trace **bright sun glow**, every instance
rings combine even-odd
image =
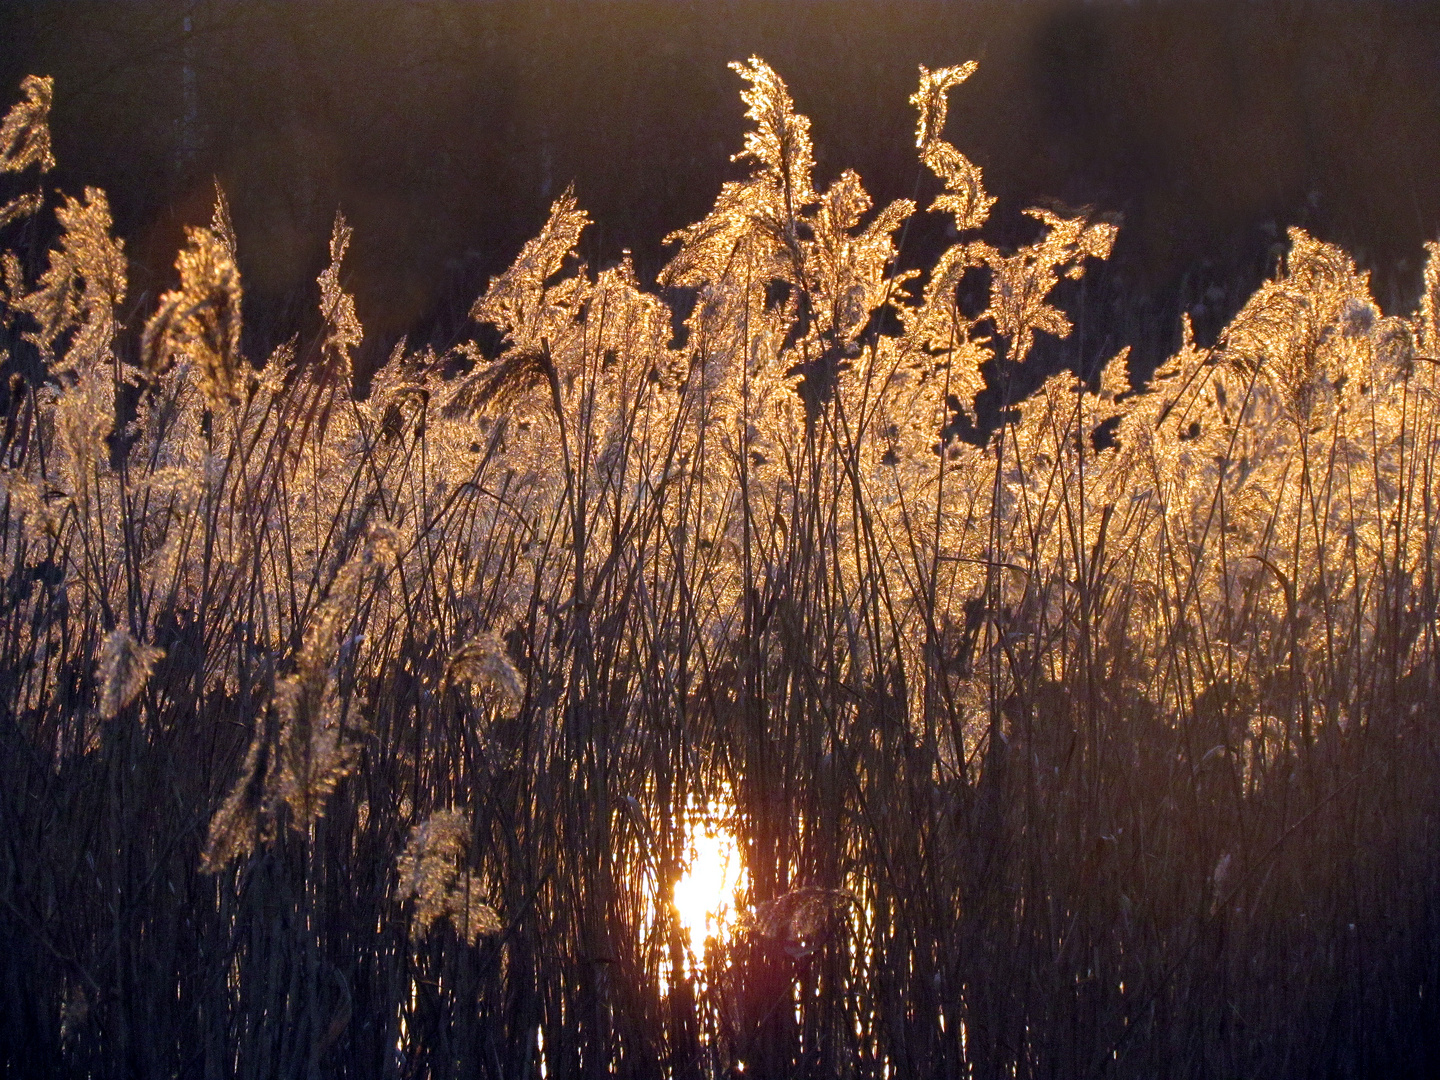
[[[719,824],[698,821],[690,823],[687,845],[687,870],[674,887],[673,901],[682,924],[688,932],[691,954],[698,959],[703,956],[708,941],[712,939],[722,942],[728,938],[739,903],[739,895],[747,888],[748,878],[734,834]]]

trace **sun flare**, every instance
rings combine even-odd
[[[681,922],[688,934],[690,951],[695,958],[703,957],[709,940],[724,941],[729,937],[740,902],[739,898],[748,886],[748,877],[735,836],[728,828],[711,822],[697,821],[690,824],[687,842],[687,869],[675,886],[672,899]]]

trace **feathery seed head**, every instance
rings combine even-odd
[[[946,190],[931,202],[931,211],[954,214],[957,230],[963,233],[983,226],[995,201],[984,189],[981,170],[942,137],[948,110],[947,91],[967,79],[979,67],[973,60],[963,65],[948,67],[932,72],[921,64],[919,87],[909,100],[918,110],[916,143],[922,161],[944,184]]]
[[[112,719],[139,695],[156,662],[166,654],[164,649],[137,642],[124,628],[117,628],[106,636],[101,647],[96,673],[100,688],[99,711],[102,719]]]
[[[76,328],[67,356],[73,366],[102,363],[107,356],[115,334],[114,308],[124,301],[127,285],[123,244],[110,235],[112,220],[107,198],[99,188],[86,187],[83,201],[68,196],[55,213],[63,229],[60,245],[50,254],[50,263],[34,291],[25,296],[17,306],[32,315],[40,330],[24,334],[48,360],[55,360],[55,344],[69,329]]]
[[[971,60],[962,65],[943,67],[932,72],[923,65],[919,65],[920,79],[919,87],[909,100],[918,110],[916,146],[922,150],[933,141],[942,138],[948,111],[948,91],[970,77],[978,69],[978,62]]]
[[[354,232],[338,210],[333,223],[329,247],[331,262],[318,278],[321,293],[320,312],[326,327],[325,349],[332,357],[341,361],[348,381],[353,377],[352,353],[363,341],[363,331],[357,315],[353,296],[342,289],[340,282],[341,265]]]
[[[1359,297],[1351,297],[1345,300],[1339,315],[1339,324],[1342,335],[1349,338],[1365,337],[1369,335],[1376,324],[1378,313],[1374,305],[1367,299]]]
[[[223,245],[229,257],[233,260],[237,257],[238,243],[231,218],[229,205],[223,189],[217,179],[215,183],[215,201],[210,228]]]
[[[526,243],[510,268],[492,280],[485,294],[473,304],[469,315],[473,320],[493,323],[518,343],[533,347],[538,344],[539,330],[537,323],[545,298],[545,282],[561,270],[567,257],[572,254],[581,234],[591,220],[578,206],[572,183],[552,206],[548,219],[538,235]]]
[[[525,697],[525,686],[499,638],[489,632],[480,634],[451,654],[447,662],[441,685],[450,686],[468,684],[493,693],[506,710],[513,711],[519,708]]]
[[[55,167],[56,162],[52,152],[48,118],[53,96],[53,78],[29,75],[22,81],[20,88],[25,95],[25,100],[11,107],[0,126],[0,172],[19,172],[37,165],[43,173]]]
[[[242,287],[230,242],[210,228],[188,227],[189,245],[177,255],[176,266],[180,276],[180,288],[163,293],[157,312],[147,324],[141,347],[152,375],[160,375],[179,359],[188,359],[199,372],[199,384],[212,406],[235,401],[245,388],[251,368],[240,351]]]
[[[31,216],[40,210],[44,204],[43,196],[38,192],[31,191],[20,194],[0,207],[0,230],[14,222]],[[7,258],[14,258],[13,252],[5,252]],[[11,289],[11,295],[18,298],[19,293]]]
[[[479,937],[497,934],[503,927],[496,912],[472,895],[468,871],[462,876],[460,865],[466,857],[471,828],[468,815],[456,808],[435,812],[423,822],[413,827],[405,849],[396,862],[400,899],[414,901],[410,936],[418,940],[439,919],[448,918],[453,926],[473,944]]]
[[[810,118],[795,113],[793,101],[784,82],[773,69],[760,58],[752,56],[748,62],[731,62],[730,67],[751,85],[741,93],[747,107],[746,117],[755,123],[755,129],[746,133],[744,150],[735,155],[735,160],[753,159],[786,194],[793,210],[816,199],[811,184],[814,161],[809,132]]]
[[[206,873],[217,873],[236,858],[242,858],[252,853],[257,843],[273,838],[274,823],[268,807],[267,782],[271,782],[274,757],[263,726],[253,737],[240,775],[225,802],[212,819],[201,861],[201,870]]]
[[[806,886],[795,889],[758,905],[746,920],[747,927],[757,935],[782,943],[790,955],[798,957],[807,955],[814,949],[817,937],[822,934],[837,915],[849,905],[859,903],[854,895],[845,891]]]

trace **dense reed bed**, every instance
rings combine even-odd
[[[1006,393],[1040,336],[1070,333],[1052,292],[1111,250],[1113,223],[1034,209],[1035,241],[1003,252],[980,240],[991,204],[978,169],[944,138],[947,95],[974,66],[922,71],[914,99],[925,211],[905,200],[875,211],[853,172],[815,191],[808,129],[776,73],[755,59],[735,67],[746,83],[748,177],[723,186],[708,217],[682,231],[655,293],[624,264],[592,270],[575,253],[587,219],[570,194],[471,312],[503,345],[411,350],[403,340],[364,387],[351,369],[363,331],[343,281],[349,229],[338,216],[317,299],[324,328],[263,358],[244,356],[237,246],[223,197],[177,258],[177,287],[135,315],[103,192],[63,197],[47,188],[49,80],[29,79],[0,136],[16,199],[3,209],[7,389],[0,449],[0,1064],[16,1076],[967,1077],[1431,1075],[1440,1064],[1440,755],[1436,625],[1440,246],[1413,315],[1382,314],[1346,253],[1295,230],[1284,262],[1212,346],[1184,345],[1145,385],[1131,387],[1124,351],[1095,370],[1055,374],[1023,402]],[[742,925],[697,958],[670,902],[696,807],[718,807],[738,836],[750,886]],[[921,211],[950,218],[956,242],[924,272],[896,272],[909,221]],[[993,432],[971,422],[985,387],[1005,406]]]

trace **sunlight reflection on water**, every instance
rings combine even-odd
[[[689,822],[686,849],[687,869],[674,888],[672,900],[680,920],[688,935],[691,955],[697,960],[701,960],[711,939],[721,944],[729,939],[740,904],[740,897],[748,887],[748,876],[733,832],[723,824],[726,807],[712,806],[708,812]]]

